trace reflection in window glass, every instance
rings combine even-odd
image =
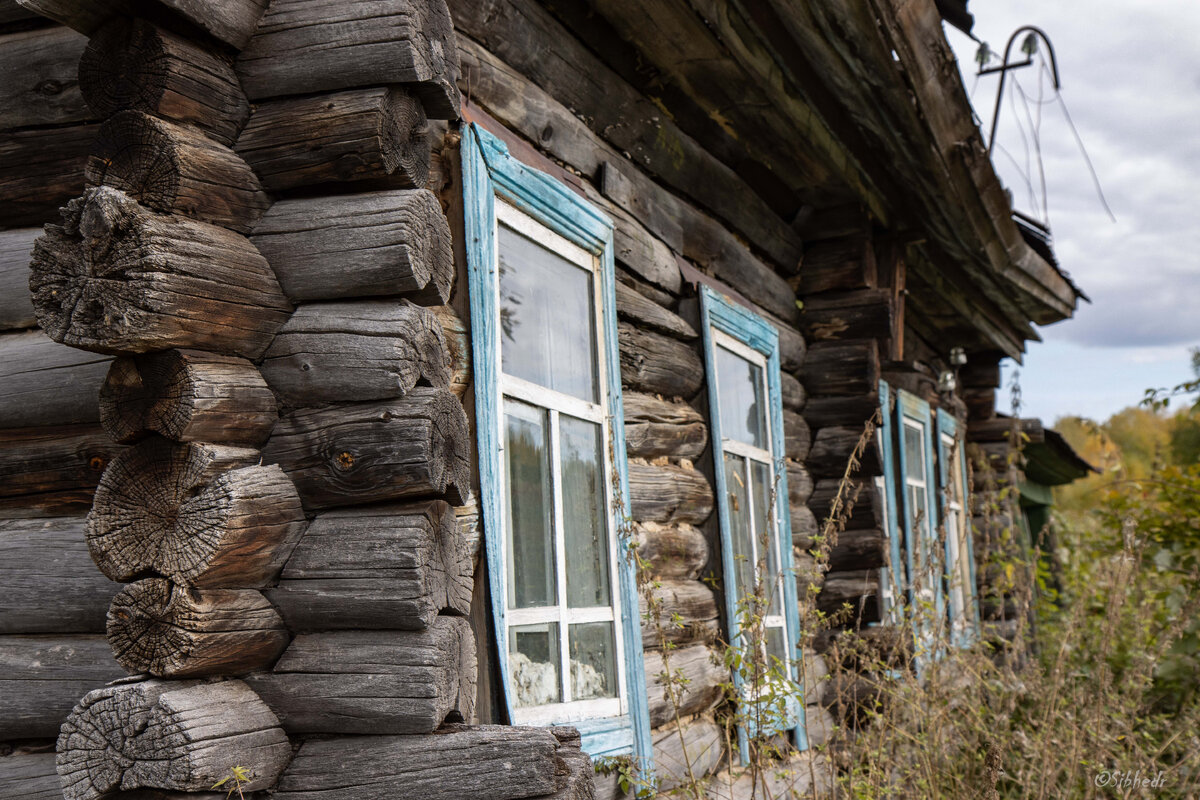
[[[724,456],[726,490],[728,495],[727,502],[732,548],[734,555],[738,597],[748,596],[754,589],[755,552],[753,522],[748,483],[745,469],[746,459],[726,452]]]
[[[770,615],[780,615],[781,601],[781,584],[778,579],[779,571],[777,555],[771,543],[776,537],[766,536],[761,532],[776,529],[775,521],[770,513],[772,496],[771,471],[768,465],[757,461],[750,461],[752,491],[754,498],[753,507],[756,533],[760,531],[757,542],[760,560],[763,556],[762,550],[765,547],[767,573],[764,577],[764,589],[768,594]]]
[[[925,458],[922,431],[914,425],[905,424],[903,427],[906,464],[906,469],[909,476],[914,478],[923,479],[926,473]]]
[[[597,384],[592,286],[592,274],[501,223],[498,237],[501,345],[502,370],[506,374],[592,402],[597,400]]]
[[[608,556],[609,551],[606,510],[604,506],[604,482],[600,425],[560,414],[563,517],[565,542],[564,551],[567,561],[566,589],[568,606],[574,608],[607,606],[611,603]]]
[[[513,702],[516,707],[526,707],[562,702],[560,669],[559,628],[558,623],[544,623],[535,625],[515,626],[509,629],[509,654],[510,674],[514,692]]]
[[[763,372],[761,367],[719,345],[714,348],[719,396],[721,437],[745,443],[760,449],[767,449],[766,405],[764,401]]]
[[[507,518],[508,608],[544,607],[556,604],[555,556],[551,523],[553,505],[549,472],[549,456],[547,415],[544,410],[513,401],[507,401],[505,458],[508,487]]]
[[[612,622],[600,622],[570,625],[570,650],[571,694],[573,700],[584,700],[617,696],[616,687],[615,649]]]

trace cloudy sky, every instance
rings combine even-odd
[[[1052,420],[1068,413],[1100,419],[1139,401],[1146,387],[1172,385],[1190,377],[1188,347],[1200,345],[1200,3],[1195,0],[1079,0],[1060,4],[1043,0],[971,0],[975,35],[1001,54],[1009,35],[1021,25],[1034,24],[1048,33],[1056,52],[1064,99],[1093,164],[1116,222],[1111,220],[1097,196],[1085,162],[1045,74],[1032,67],[1013,72],[1029,101],[1006,97],[1000,116],[994,162],[1019,211],[1043,219],[1041,186],[1033,141],[1036,126],[1046,184],[1046,204],[1058,260],[1094,302],[1082,305],[1074,319],[1041,329],[1044,343],[1031,343],[1020,373],[1024,415]],[[985,132],[990,128],[998,78],[974,78],[976,43],[947,25],[947,32]],[[1041,78],[1044,105],[1036,105]],[[1011,61],[1020,60],[1019,37]]]

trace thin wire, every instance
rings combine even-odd
[[[1071,116],[1060,88],[1056,94],[1060,105],[1077,144],[1084,159],[1090,174],[1099,199],[1103,207],[1113,223],[1117,222],[1115,215],[1109,206],[1104,194],[1097,174]]]
[[[1025,183],[1032,196],[1033,190],[1032,184],[1028,176],[1022,174],[1020,166],[1011,152],[1002,145],[996,142],[995,149],[1008,158],[1013,165],[1018,175]]]
[[[1034,190],[1032,185],[1029,143],[1027,139],[1016,102],[1015,75],[1008,88],[1008,96],[1013,118],[1021,137],[1025,164],[1023,171],[1018,167],[1029,189],[1029,200],[1031,206],[1036,206]]]

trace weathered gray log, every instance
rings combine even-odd
[[[710,642],[719,634],[718,610],[715,594],[705,583],[692,580],[664,580],[651,590],[659,610],[647,616],[649,610],[644,596],[640,600],[643,645],[647,649],[661,649],[666,642],[677,645],[695,642]]]
[[[805,551],[813,546],[815,537],[823,530],[822,526],[808,506],[800,504],[792,504],[790,508],[790,522],[793,545]]]
[[[803,464],[789,461],[786,466],[788,483],[787,487],[789,504],[793,506],[806,504],[813,491],[814,487],[812,479]]]
[[[782,759],[765,761],[760,767],[735,767],[712,777],[705,788],[705,800],[755,800],[759,798],[824,798],[836,796],[837,770],[826,753],[812,750],[828,739],[827,734],[822,738],[808,740],[809,750],[802,752],[785,752]],[[833,722],[827,711],[810,705],[805,711],[815,709]],[[821,738],[821,732],[814,729],[814,734]],[[822,719],[814,715],[814,720]]]
[[[62,790],[55,766],[55,757],[53,753],[16,753],[0,758],[0,797],[25,800],[62,800]]]
[[[810,396],[830,395],[849,396],[863,396],[877,391],[880,374],[880,366],[877,342],[873,339],[843,342],[816,342],[809,350],[804,371],[801,378]]]
[[[402,506],[379,506],[321,514],[310,524],[281,571],[279,585],[266,594],[279,609],[291,630],[388,629],[419,630],[430,626],[441,611],[469,615],[473,583],[473,548],[459,536],[454,510],[441,500]]]
[[[810,450],[812,437],[808,424],[800,414],[785,409],[783,413],[784,433],[784,446],[786,458],[802,461],[807,457]]]
[[[139,353],[176,347],[203,349],[255,358],[263,353],[291,309],[266,261],[245,238],[226,229],[178,216],[151,212],[117,189],[102,187],[89,189],[65,208],[63,225],[46,225],[46,234],[36,242],[30,282],[39,323],[54,340],[97,352]]]
[[[92,143],[99,129],[98,124],[84,124],[67,127],[28,129],[0,134],[0,195],[5,201],[0,207],[0,227],[39,225],[56,218],[59,207],[80,193],[85,185],[84,171]]]
[[[829,570],[836,572],[873,569],[884,565],[886,560],[886,551],[887,541],[879,529],[848,529],[837,533],[836,543],[829,551]]]
[[[36,19],[39,15],[35,12],[29,10],[19,5],[16,0],[0,0],[0,23],[5,25],[15,22],[21,22]]]
[[[377,85],[402,84],[421,99],[430,118],[456,120],[459,116],[459,67],[452,22],[444,0],[416,0],[412,2],[378,1],[348,5],[322,0],[275,0],[237,62],[238,73],[251,100]]]
[[[188,589],[164,579],[146,579],[126,586],[112,599],[107,618],[107,637],[116,660],[131,674],[147,673],[159,677],[178,678],[238,675],[269,666],[286,648],[290,637],[282,619],[260,591],[249,589]]]
[[[430,308],[441,324],[448,354],[450,358],[450,389],[461,400],[472,385],[472,356],[469,332],[462,318],[448,305],[437,305]]]
[[[113,660],[104,636],[96,635],[59,635],[55,636],[0,636],[0,740],[46,738],[54,737],[59,726],[80,697],[94,687],[123,676],[124,672]]]
[[[685,718],[705,711],[714,705],[724,695],[724,685],[731,681],[730,672],[719,664],[720,656],[703,643],[668,651],[665,661],[663,651],[648,651],[645,655],[645,672],[647,683],[651,727],[657,727],[679,718]]]
[[[779,348],[781,367],[784,372],[799,373],[807,369],[807,344],[805,338],[798,332],[785,323],[776,322],[775,326],[778,332]]]
[[[197,27],[236,49],[245,47],[256,28],[269,0],[221,0],[217,2],[205,2],[201,0],[156,0],[160,5],[188,23]],[[89,36],[113,16],[120,14],[136,16],[136,12],[145,8],[135,0],[108,0],[104,3],[95,3],[88,0],[17,0],[22,6]]]
[[[405,796],[427,800],[457,800],[467,797],[483,800],[517,800],[551,794],[565,787],[567,776],[560,766],[564,748],[551,729],[501,726],[468,727],[449,725],[431,736],[359,736],[305,741],[273,793],[280,800],[394,800],[397,787],[403,787]]]
[[[622,383],[629,388],[646,393],[689,398],[698,391],[704,380],[703,364],[693,348],[677,340],[638,328],[622,321],[618,326]]]
[[[39,227],[0,231],[0,330],[29,328],[37,324],[29,289],[29,267],[35,240],[43,233]]]
[[[631,391],[623,393],[626,447],[628,454],[633,457],[651,458],[666,456],[694,459],[699,457],[707,445],[708,431],[702,415],[689,405],[661,400],[651,395]]]
[[[225,146],[231,146],[249,117],[249,104],[227,57],[145,20],[121,16],[114,18],[95,32],[77,62],[80,89],[87,104],[97,116],[105,118],[122,111],[132,109],[175,122],[194,126]]]
[[[877,266],[870,235],[857,234],[849,236],[818,241],[806,248],[799,276],[799,290],[802,295],[812,295],[822,292],[874,288],[878,281]]]
[[[80,94],[78,71],[79,58],[87,42],[86,37],[63,27],[50,27],[0,36],[0,75],[5,75],[0,87],[0,107],[5,109],[0,128],[6,130],[15,128],[76,123],[94,118]]]
[[[99,485],[88,524],[88,543],[97,566],[112,580],[128,581],[152,572],[191,587],[259,587],[273,580],[306,523],[294,486],[277,466],[260,466],[260,453],[252,449],[197,443],[176,444],[157,437],[143,441],[117,457],[106,471]]]
[[[85,173],[88,184],[114,187],[155,210],[182,215],[247,234],[271,204],[251,167],[231,149],[186,126],[157,118],[138,110],[125,110],[112,115],[100,128]]]
[[[840,609],[845,602],[856,605],[861,598],[876,595],[878,591],[878,571],[873,569],[827,572],[820,594],[817,599],[818,607],[827,613]]]
[[[91,505],[94,490],[110,460],[124,448],[112,442],[97,424],[5,430],[0,434],[0,508],[33,507],[43,509],[53,515],[69,514],[87,510]]]
[[[594,765],[588,754],[575,750],[568,751],[564,748],[559,754],[559,759],[564,766],[567,774],[565,787],[547,797],[543,800],[596,800],[595,778],[596,774]],[[555,732],[561,739],[561,732]]]
[[[105,625],[104,609],[117,586],[96,571],[86,544],[84,516],[0,521],[0,634],[75,633],[103,633]]]
[[[864,289],[844,292],[831,292],[813,296],[807,299],[801,316],[801,329],[812,342],[823,341],[866,339],[889,340],[895,333],[895,306],[891,289]]]
[[[638,556],[645,560],[648,577],[655,579],[671,579],[694,580],[699,578],[709,559],[709,545],[703,533],[692,525],[684,524],[669,526],[651,522],[645,522],[635,525],[635,538],[638,543]]]
[[[864,423],[880,410],[879,396],[873,388],[869,393],[858,396],[835,396],[810,398],[804,408],[803,414],[812,429],[842,426],[856,426],[861,429]]]
[[[176,441],[258,445],[265,441],[277,419],[276,400],[257,369],[246,359],[191,350],[170,350],[161,352],[115,359],[100,391],[100,418],[106,432],[117,442],[134,442],[153,434],[159,434]]]
[[[292,757],[290,743],[270,710],[241,680],[216,683],[150,680],[129,682],[90,691],[78,704],[62,726],[57,745],[57,766],[66,800],[99,800],[115,790],[131,790],[143,787],[195,792],[208,790],[235,765],[244,767],[251,778],[242,788],[247,793],[272,787]]]
[[[263,377],[286,406],[302,407],[331,403],[401,398],[418,384],[443,388],[450,384],[450,360],[441,325],[433,312],[404,300],[362,300],[350,302],[313,303],[300,306],[280,331],[265,354],[261,368]]]
[[[426,189],[413,189],[277,201],[255,227],[251,240],[271,263],[287,296],[294,301],[301,301],[415,293],[437,298],[436,303],[448,301],[454,270],[449,225],[435,196]]]
[[[694,328],[681,317],[644,296],[619,281],[616,285],[616,304],[618,315],[638,326],[681,339],[685,341],[696,339],[698,335]]]
[[[840,479],[845,472],[851,456],[864,433],[863,427],[847,427],[821,428],[816,434],[807,461],[807,466],[815,478],[829,478]],[[882,474],[876,439],[872,438],[866,445],[860,459],[860,464],[857,474],[861,476],[872,476]]]
[[[699,779],[716,770],[724,759],[725,734],[716,723],[704,716],[660,729],[653,735],[653,753],[655,770],[659,779],[658,792],[666,792],[690,782],[693,777]]]
[[[782,403],[784,408],[798,413],[805,410],[807,399],[807,393],[802,383],[791,374],[787,372],[781,372],[781,387]]]
[[[455,505],[462,505],[470,491],[470,442],[466,415],[459,400],[445,388],[414,387],[403,399],[296,411],[281,420],[262,453],[267,463],[277,463],[292,477],[307,508],[321,508],[418,497],[440,497]]]
[[[476,693],[476,657],[473,633],[466,618],[441,616],[423,631],[349,631],[298,635],[270,673],[258,673],[246,679],[279,717],[288,733],[317,733],[430,734],[447,721],[464,721],[472,716]]]
[[[875,486],[873,478],[863,479],[859,478],[851,481],[843,492],[843,507],[850,506],[852,498],[853,504],[845,521],[845,527],[851,529],[883,528],[886,524],[883,515],[882,499]],[[818,482],[809,501],[809,505],[822,521],[829,516],[831,506],[840,486],[840,479],[826,479]]]
[[[55,342],[39,330],[0,334],[0,428],[11,428],[92,423],[99,421],[96,400],[111,358],[78,350]]]
[[[427,183],[430,159],[429,125],[418,100],[398,87],[382,87],[260,103],[237,141],[236,151],[252,166],[267,188],[276,192],[308,185],[386,179],[397,188],[423,188]]]
[[[628,478],[631,504],[630,515],[636,522],[682,523],[701,524],[711,515],[713,507],[713,493],[706,478],[696,470],[670,464],[658,466],[634,462],[629,464]]]

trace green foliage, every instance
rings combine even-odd
[[[244,800],[243,788],[255,778],[249,768],[242,766],[234,766],[229,768],[228,773],[214,784],[211,788],[215,790],[226,788],[226,798],[232,798],[235,792],[240,800]]]

